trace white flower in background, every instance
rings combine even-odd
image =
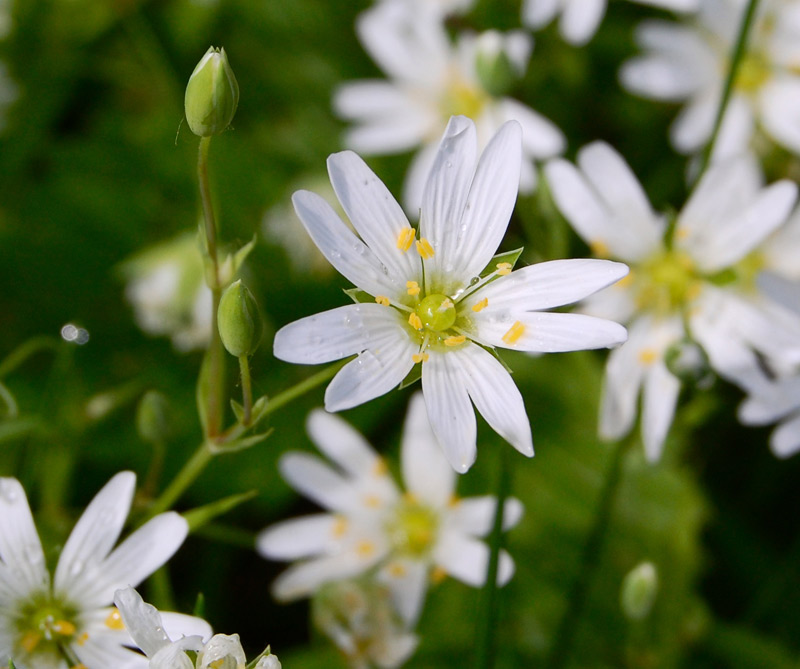
[[[722,376],[748,388],[758,373],[760,356],[787,364],[797,361],[800,351],[800,318],[763,295],[757,280],[761,272],[778,270],[782,255],[777,239],[795,201],[798,187],[785,180],[764,188],[756,165],[746,158],[708,169],[672,226],[666,216],[654,213],[640,184],[623,159],[609,146],[599,141],[580,150],[576,167],[559,158],[546,166],[545,172],[558,208],[597,255],[622,259],[632,266],[628,278],[586,302],[581,311],[629,323],[629,342],[612,353],[607,364],[601,408],[600,431],[603,438],[616,439],[628,433],[635,422],[638,395],[642,393],[642,436],[648,459],[658,460],[674,414],[681,383],[668,369],[666,354],[682,347],[687,337],[701,344],[713,369]]]
[[[334,96],[334,108],[341,117],[356,124],[345,136],[346,147],[363,154],[382,155],[419,149],[406,176],[403,201],[408,212],[416,213],[420,207],[423,189],[434,159],[442,131],[451,115],[465,115],[475,120],[480,147],[484,147],[504,122],[513,119],[522,124],[524,159],[520,179],[522,192],[533,190],[536,177],[533,161],[548,158],[561,153],[566,145],[562,133],[552,122],[513,98],[489,94],[478,73],[477,63],[480,53],[481,38],[471,33],[461,33],[454,45],[440,21],[401,1],[385,3],[360,15],[357,24],[357,32],[365,49],[390,79],[357,81],[343,84]],[[503,35],[491,32],[489,41],[499,42],[509,67],[521,76],[526,69],[532,45],[530,37],[518,31]]]
[[[404,427],[401,461],[406,493],[399,491],[385,464],[365,440],[342,420],[320,410],[311,413],[306,427],[313,441],[337,465],[335,469],[314,456],[298,452],[285,454],[278,463],[283,477],[295,488],[330,511],[279,523],[262,532],[257,539],[257,551],[267,558],[298,561],[277,579],[272,589],[277,599],[286,600],[311,595],[325,583],[352,578],[372,570],[389,589],[396,609],[404,621],[411,626],[419,617],[429,582],[449,575],[474,587],[485,583],[490,548],[478,538],[490,533],[496,504],[494,496],[458,499],[455,494],[456,475],[443,456],[432,431],[421,394],[413,395]],[[507,500],[504,510],[504,529],[512,528],[521,518],[522,504],[514,498]],[[501,551],[497,583],[504,584],[511,578],[514,568],[510,555]]]
[[[512,273],[512,263],[492,258],[506,230],[516,198],[520,160],[520,127],[515,121],[504,124],[477,161],[476,128],[468,118],[455,117],[449,122],[425,190],[418,235],[384,185],[357,155],[348,151],[329,156],[328,167],[332,185],[358,236],[345,225],[323,198],[304,190],[294,194],[294,206],[307,231],[334,267],[361,290],[363,302],[326,311],[291,323],[275,334],[274,353],[279,359],[302,364],[318,364],[358,355],[338,372],[324,393],[326,410],[337,411],[357,406],[397,387],[418,363],[430,421],[450,463],[460,472],[466,471],[476,458],[476,422],[470,399],[492,428],[524,455],[533,456],[531,432],[522,397],[505,368],[488,350],[496,346],[528,352],[555,352],[613,346],[626,340],[623,326],[583,315],[541,311],[577,301],[614,282],[627,273],[625,265],[599,260],[561,260],[530,266]]]
[[[238,635],[216,634],[205,643],[204,638],[210,636],[210,627],[206,635],[185,636],[173,642],[165,630],[162,615],[155,607],[143,601],[140,595],[132,587],[116,591],[114,600],[125,626],[129,631],[133,639],[146,655],[149,660],[149,669],[245,669],[247,660]],[[280,669],[281,665],[276,656],[269,654],[259,660],[255,669]],[[193,651],[196,655],[196,661],[192,661],[185,651]]]
[[[636,41],[645,53],[625,63],[620,72],[621,83],[630,91],[648,98],[670,102],[684,102],[685,106],[671,127],[671,140],[676,149],[683,153],[692,153],[702,148],[710,138],[721,96],[732,50],[746,4],[745,0],[701,0],[698,18],[690,23],[673,23],[662,21],[643,21],[636,33]],[[752,147],[754,131],[763,130],[772,140],[793,152],[800,152],[800,73],[797,68],[800,57],[800,2],[768,0],[761,4],[722,124],[714,152],[714,160],[728,158]]]
[[[523,24],[534,30],[539,30],[551,22],[559,14],[559,32],[568,43],[574,46],[583,46],[594,36],[606,12],[607,0],[523,0],[522,19]],[[631,0],[638,3],[667,9],[677,12],[691,12],[697,8],[700,0]]]
[[[154,517],[114,549],[128,514],[135,487],[135,474],[123,471],[113,477],[94,498],[76,524],[61,552],[52,582],[24,490],[15,478],[0,478],[0,667],[13,660],[17,669],[66,669],[80,664],[88,669],[130,669],[147,667],[145,658],[130,649],[132,641],[112,603],[115,590],[130,585],[136,585],[164,564],[180,546],[189,530],[186,521],[174,511]],[[163,615],[166,629],[179,633],[208,630],[205,623],[193,617],[169,613]]]
[[[134,308],[137,325],[149,335],[169,335],[176,349],[186,351],[206,347],[210,339],[212,299],[211,292],[204,281],[204,267],[195,235],[183,234],[175,238],[145,250],[123,264],[120,269],[127,281],[125,292],[127,298]]]
[[[766,425],[776,422],[780,424],[770,435],[770,447],[776,456],[782,458],[790,457],[800,451],[800,374],[796,374],[772,380],[765,378],[751,388],[748,397],[739,407],[738,415],[741,422],[747,425]]]
[[[378,0],[387,3],[396,2],[403,2],[409,5],[411,10],[415,12],[423,12],[433,14],[438,17],[463,14],[469,11],[475,3],[475,0]]]

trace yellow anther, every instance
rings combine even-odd
[[[423,352],[423,353],[412,354],[412,359],[415,364],[427,362],[429,359],[429,354]]]
[[[510,274],[513,268],[512,264],[507,262],[501,262],[496,265],[496,270],[498,275],[503,276]]]
[[[348,520],[343,516],[339,515],[335,517],[333,525],[331,529],[331,534],[336,538],[341,538],[346,532],[348,528]]]
[[[502,337],[503,342],[510,346],[516,343],[521,338],[525,331],[525,326],[520,321],[516,321],[511,327]]]
[[[460,498],[455,494],[452,494],[448,500],[448,504],[450,507],[454,507],[458,506],[461,502]]]
[[[403,493],[403,500],[410,504],[416,504],[418,501],[416,496],[412,491],[407,491]]]
[[[397,248],[403,252],[407,252],[416,236],[414,229],[407,227],[400,232],[397,238]]]
[[[630,270],[628,273],[614,284],[614,287],[622,288],[626,288],[633,283],[634,271]]]
[[[372,508],[377,508],[381,506],[381,501],[379,497],[373,494],[369,494],[364,497],[363,501],[366,506]]]
[[[599,240],[593,240],[589,245],[591,251],[593,255],[600,257],[609,257],[609,248],[603,241]]]
[[[378,295],[376,296],[375,297],[375,302],[381,305],[385,306],[389,306],[390,304],[388,297],[382,295]]]
[[[689,230],[685,227],[680,227],[675,230],[674,235],[676,239],[685,240],[689,235]]]
[[[52,626],[53,631],[60,635],[67,636],[73,635],[76,631],[76,627],[73,623],[64,620],[60,620],[55,622]]]
[[[476,313],[481,311],[488,306],[489,303],[488,298],[484,298],[479,302],[472,306],[472,311]]]
[[[430,578],[432,583],[437,584],[441,583],[447,576],[447,573],[441,566],[437,566],[432,570]]]
[[[388,572],[392,577],[399,578],[403,578],[407,573],[406,567],[400,563],[391,563],[388,567]]]
[[[88,668],[85,664],[81,663],[80,663],[76,665],[73,665],[72,669],[88,669]]]
[[[428,259],[434,256],[434,250],[432,246],[426,238],[422,238],[416,242],[416,247],[419,254],[423,259]]]
[[[108,628],[116,630],[120,630],[124,629],[124,624],[122,620],[121,616],[117,608],[113,608],[111,612],[105,620],[105,624]]]
[[[458,346],[466,341],[466,337],[463,335],[455,335],[446,338],[442,342],[447,346]]]
[[[406,285],[408,290],[407,291],[409,295],[414,296],[418,295],[420,292],[420,287],[417,281],[407,281]]]
[[[657,352],[652,349],[646,348],[639,351],[638,356],[639,362],[645,365],[650,365],[655,362],[658,356]]]
[[[223,667],[225,662],[227,661],[227,657],[223,657],[211,662],[209,665],[209,669],[221,669],[221,667]]]
[[[686,299],[692,301],[699,297],[702,291],[702,286],[700,282],[693,282],[689,287],[686,292]]]
[[[89,634],[87,632],[83,632],[77,639],[77,642],[79,646],[83,646],[87,642],[89,638]]]
[[[388,467],[385,460],[379,456],[374,464],[372,472],[374,476],[380,477],[385,476],[388,472]]]
[[[20,643],[24,650],[29,653],[33,651],[42,639],[42,633],[32,630],[28,630],[23,636]]]
[[[365,540],[358,542],[356,547],[356,551],[359,557],[363,558],[367,558],[371,556],[375,551],[375,547],[373,543]]]
[[[423,326],[422,322],[419,316],[415,313],[410,313],[408,320],[409,324],[416,330],[422,330]]]
[[[438,310],[441,312],[445,311],[445,310],[454,308],[455,306],[451,299],[449,298],[445,298],[442,302]]]

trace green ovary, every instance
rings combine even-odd
[[[445,118],[454,115],[463,115],[476,119],[480,116],[488,99],[487,93],[458,76],[454,76],[442,102],[442,111]]]
[[[396,551],[402,554],[417,558],[425,555],[434,545],[438,529],[438,517],[432,510],[418,503],[413,497],[409,497],[398,504],[394,516],[388,524],[387,529],[391,542]]]
[[[456,320],[456,309],[452,300],[445,295],[437,294],[433,294],[424,298],[416,308],[416,313],[419,317],[424,327],[435,332],[442,332],[447,330],[453,326]]]
[[[736,79],[736,89],[746,93],[753,93],[759,90],[770,77],[770,71],[768,65],[763,56],[756,54],[750,54],[743,59],[739,68]]]
[[[17,636],[16,645],[29,655],[41,658],[46,656],[61,657],[60,646],[72,641],[78,631],[74,620],[76,612],[72,607],[52,601],[47,595],[42,595],[23,607],[17,619]]]
[[[701,277],[696,273],[693,262],[686,254],[676,251],[669,251],[654,257],[642,265],[634,275],[637,282],[636,291],[636,300],[639,308],[663,314],[675,312],[688,305],[699,293]]]

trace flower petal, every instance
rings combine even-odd
[[[280,457],[278,466],[282,477],[298,492],[325,508],[338,511],[346,511],[352,509],[357,503],[357,495],[352,483],[319,458],[310,454],[298,452],[289,452]]]
[[[256,541],[256,551],[265,558],[288,561],[306,558],[324,553],[330,550],[334,544],[335,532],[337,525],[337,518],[331,514],[316,514],[280,522],[271,526],[258,534]]]
[[[793,376],[770,383],[760,384],[740,406],[738,412],[738,417],[741,422],[748,425],[764,425],[772,422],[800,408],[800,376]]]
[[[559,24],[560,32],[568,43],[574,46],[581,46],[587,43],[595,33],[606,11],[606,0],[595,0],[589,3],[578,0],[568,0],[565,4]]]
[[[670,372],[661,360],[652,364],[651,368],[646,372],[642,394],[642,435],[645,453],[648,460],[652,463],[659,462],[665,440],[673,419],[681,386],[680,380]]]
[[[784,422],[777,428],[773,432],[770,438],[770,446],[773,453],[780,458],[786,458],[792,456],[800,450],[800,414]]]
[[[427,590],[429,566],[426,561],[403,558],[392,558],[379,572],[378,579],[388,586],[395,608],[405,623],[412,627],[417,621],[421,612]]]
[[[492,530],[496,508],[496,497],[492,495],[458,499],[449,512],[447,520],[448,526],[466,535],[481,537],[488,535]],[[505,531],[515,526],[521,519],[524,509],[522,503],[517,498],[511,497],[506,499],[503,511],[503,530]]]
[[[512,98],[504,98],[498,101],[497,115],[504,121],[516,120],[522,127],[522,152],[524,156],[538,160],[550,158],[563,152],[566,145],[565,137],[559,128],[551,121],[527,106]]]
[[[477,539],[460,535],[453,532],[447,534],[446,538],[438,545],[434,552],[434,560],[451,576],[469,585],[476,587],[483,585],[486,580],[489,557],[489,549],[487,545]],[[509,581],[514,571],[514,565],[510,555],[504,550],[500,551],[497,579],[498,585],[503,585]]]
[[[13,597],[26,598],[33,593],[47,588],[49,584],[49,576],[45,567],[44,554],[23,487],[15,478],[0,478],[0,564],[3,568],[0,572],[0,593],[9,594],[13,593]]]
[[[172,640],[165,631],[159,611],[153,606],[145,602],[134,588],[128,587],[116,591],[114,595],[114,602],[122,619],[125,628],[130,634],[137,646],[149,657],[153,656],[158,650],[170,644]]]
[[[323,453],[333,460],[338,466],[353,477],[358,477],[372,475],[382,460],[363,436],[345,421],[322,410],[316,409],[310,413],[306,422],[306,429],[311,439]]]

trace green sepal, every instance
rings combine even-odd
[[[422,363],[419,364],[415,364],[405,378],[403,379],[398,387],[398,391],[399,390],[403,389],[413,384],[418,381],[421,377],[422,373]]]
[[[255,658],[246,665],[246,669],[254,669],[259,661],[264,658],[272,655],[271,650],[271,646],[267,646],[267,648]]]
[[[258,490],[251,490],[247,492],[229,496],[183,513],[182,515],[189,525],[189,531],[192,532],[205,525],[219,516],[228,512],[257,495]]]
[[[259,421],[263,415],[268,403],[268,398],[266,395],[257,399],[254,403],[251,409],[251,420],[249,426],[251,427]],[[243,424],[244,414],[244,410],[242,405],[234,399],[230,399],[231,407],[238,422]]]
[[[16,669],[16,665],[14,664],[13,660],[9,660],[9,662],[8,669]]]
[[[375,303],[375,297],[362,290],[357,288],[352,288],[350,289],[344,289],[343,292],[351,298],[355,304],[362,303]]]
[[[192,614],[194,616],[205,620],[205,609],[206,609],[204,596],[202,592],[198,592]]]
[[[233,282],[238,272],[256,245],[257,237],[254,235],[250,241],[233,253],[226,256],[220,267],[220,279],[223,287]]]
[[[512,271],[524,249],[524,246],[517,249],[495,255],[480,274],[480,278],[484,278],[497,270],[497,264],[502,263],[511,263]]]
[[[230,402],[231,407],[236,418],[239,423],[243,422],[244,415],[244,411],[243,407],[239,402],[232,398]]]
[[[212,453],[216,454],[241,451],[251,447],[263,441],[271,435],[274,429],[270,428],[266,432],[230,441],[223,444],[219,444],[209,443],[209,447]]]

